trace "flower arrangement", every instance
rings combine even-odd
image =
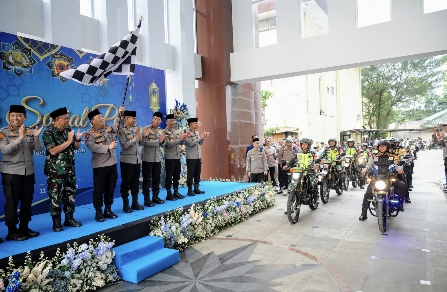
[[[45,258],[44,253],[41,252],[39,259],[36,263],[32,261],[30,251],[26,256],[24,266],[15,267],[11,256],[9,259],[9,264],[6,271],[0,269],[0,291],[6,290],[6,292],[25,291],[49,291],[53,292],[84,291],[93,290],[106,284],[120,280],[116,266],[113,262],[114,252],[112,249],[114,242],[104,235],[100,235],[97,239],[91,239],[88,244],[80,244],[67,245],[67,250],[63,255],[58,248],[55,256],[51,259]]]
[[[221,198],[213,198],[207,201],[205,205],[192,205],[188,212],[184,212],[182,207],[176,209],[162,216],[152,219],[150,226],[150,235],[164,238],[165,247],[182,250],[196,242],[205,240],[222,230],[245,220],[250,216],[268,208],[275,204],[276,198],[273,185],[266,183],[257,185]]]
[[[174,129],[180,133],[189,132],[189,127],[187,121],[190,117],[186,103],[181,105],[179,101],[175,100],[176,104],[174,108],[169,112],[174,115],[176,122]],[[181,172],[179,182],[179,186],[186,186],[187,175],[186,156],[186,150],[183,144],[181,147],[182,150],[180,156],[181,168]]]

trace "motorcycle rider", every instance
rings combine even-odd
[[[351,138],[347,140],[347,145],[348,145],[345,150],[345,154],[348,155],[353,156],[355,159],[357,155],[357,150],[354,145],[355,143],[354,139]]]
[[[315,175],[318,170],[318,165],[313,163],[315,160],[316,154],[311,148],[312,143],[313,143],[312,139],[307,138],[303,138],[300,140],[301,150],[288,162],[288,168],[294,167],[299,165],[303,168],[308,168],[308,174],[311,180],[314,181]],[[318,195],[317,200],[318,202]]]
[[[364,166],[369,160],[369,158],[371,154],[371,148],[373,148],[366,143],[362,143],[362,149],[360,150],[359,157],[363,158],[364,163],[363,165],[359,165],[359,167],[364,167]],[[361,176],[360,183],[360,189],[364,189],[364,185],[365,183],[364,178],[365,177]]]
[[[394,155],[388,151],[390,147],[389,141],[385,140],[380,140],[377,144],[379,149],[379,153],[373,155],[369,160],[366,166],[362,171],[363,175],[372,170],[373,167],[377,169],[379,174],[384,174],[388,173],[391,166],[394,166]],[[373,186],[371,182],[367,188],[364,197],[362,205],[362,212],[358,220],[367,220],[367,211],[369,207],[370,201],[373,197]],[[398,180],[392,184],[399,199],[400,211],[403,211],[403,203],[405,196],[407,192],[407,187],[404,182]],[[403,174],[403,166],[396,166],[398,174]]]
[[[288,162],[295,156],[296,152],[296,148],[292,146],[293,141],[290,137],[286,139],[285,147],[282,148],[279,153],[279,161],[278,178],[280,182],[280,186],[279,190],[276,194],[281,194],[283,193],[282,189],[288,189],[288,182],[289,184],[288,177],[287,170],[286,170]]]
[[[336,160],[339,155],[343,154],[343,149],[339,146],[337,144],[337,139],[335,138],[329,138],[328,141],[328,146],[322,153],[320,158],[324,158],[332,160],[335,171],[334,173],[336,178],[339,179],[341,172],[342,171],[341,166],[336,164]],[[339,180],[341,185],[342,183],[340,178],[340,180]],[[342,187],[340,184],[340,188]]]

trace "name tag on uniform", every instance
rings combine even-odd
[[[96,139],[95,142],[98,143],[104,142],[106,140],[102,137],[100,137]]]
[[[393,157],[389,157],[389,160],[393,160]]]
[[[132,139],[133,137],[134,136],[131,135],[127,136],[127,139]]]
[[[378,161],[378,157],[376,157],[375,156],[374,161]]]

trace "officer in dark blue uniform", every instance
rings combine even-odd
[[[394,154],[389,152],[390,146],[390,142],[387,140],[380,140],[377,145],[378,145],[379,152],[375,154],[370,158],[368,163],[362,171],[363,176],[367,172],[371,171],[374,166],[377,170],[379,174],[387,174],[394,165]],[[373,186],[371,182],[367,188],[366,192],[364,196],[362,207],[362,212],[358,220],[367,220],[367,211],[369,207],[370,202],[367,200],[371,200],[373,197]],[[408,191],[405,183],[399,180],[393,183],[394,188],[398,196],[401,208],[400,210],[403,211],[403,202],[406,195]],[[399,174],[403,173],[403,166],[395,166]]]

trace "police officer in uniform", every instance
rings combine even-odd
[[[93,127],[85,133],[85,141],[88,148],[92,153],[91,161],[93,169],[93,179],[94,183],[93,196],[93,203],[96,212],[95,219],[98,222],[104,222],[106,218],[114,219],[118,217],[111,209],[113,202],[113,197],[118,177],[117,168],[116,148],[117,144],[114,136],[118,129],[118,125],[109,126],[105,126],[104,118],[97,108],[87,115]],[[105,206],[104,213],[102,211],[103,201]],[[120,107],[120,113],[124,111],[124,107]]]
[[[253,148],[248,151],[246,161],[246,167],[247,175],[251,178],[250,182],[261,182],[264,180],[264,176],[268,174],[268,169],[267,158],[265,154],[259,147],[260,145],[259,138],[255,138],[251,141],[253,141]]]
[[[76,134],[69,127],[69,120],[67,108],[63,107],[51,112],[50,116],[53,120],[53,125],[48,128],[43,134],[42,138],[46,148],[46,158],[44,168],[44,172],[47,177],[48,195],[51,201],[50,206],[50,212],[53,222],[53,230],[58,233],[64,229],[61,223],[61,202],[64,206],[65,219],[64,226],[81,227],[82,223],[74,219],[76,188],[75,163],[74,150],[80,149],[80,144],[83,134],[78,130]]]
[[[40,233],[29,229],[28,225],[31,220],[32,212],[31,208],[34,190],[34,173],[33,150],[39,152],[43,150],[43,146],[38,136],[44,127],[32,129],[25,127],[24,122],[27,119],[25,107],[21,105],[11,105],[9,112],[9,126],[0,129],[0,148],[2,152],[2,179],[3,191],[6,199],[4,207],[5,211],[5,224],[8,228],[8,234],[5,240],[12,240],[21,241],[31,237],[37,237]],[[20,222],[19,229],[17,229],[18,220],[17,211],[19,200],[20,202]],[[0,243],[4,241],[0,237]]]
[[[130,213],[134,210],[142,210],[145,208],[138,203],[139,184],[141,156],[140,150],[141,140],[140,128],[135,127],[136,119],[136,111],[132,111],[124,110],[123,114],[124,126],[119,129],[118,136],[120,143],[120,166],[122,182],[121,181],[120,191],[123,202],[123,211],[126,213]],[[131,207],[129,204],[129,189],[132,197],[132,202]]]
[[[184,133],[179,133],[179,131],[174,129],[176,122],[175,118],[173,114],[168,114],[166,117],[166,123],[167,125],[164,131],[166,132],[167,136],[164,147],[165,149],[165,163],[166,175],[165,186],[167,191],[167,195],[166,200],[173,200],[182,199],[185,197],[178,192],[179,182],[181,171],[181,165],[180,158],[181,150],[180,146],[185,144],[184,141],[188,134]],[[173,185],[174,194],[171,191],[171,185]]]
[[[143,136],[142,165],[143,184],[144,206],[153,207],[154,203],[163,204],[165,200],[162,200],[158,197],[160,188],[161,162],[160,147],[163,147],[167,135],[158,127],[161,123],[163,115],[159,112],[155,112],[153,116],[151,125],[145,127]],[[152,180],[152,189],[153,195],[151,202],[149,187]]]
[[[357,155],[357,149],[354,147],[355,141],[351,138],[347,140],[347,145],[348,145],[345,150],[345,154],[348,155],[353,156],[355,159]]]
[[[379,153],[373,155],[369,160],[366,166],[362,171],[363,176],[372,169],[375,165],[378,170],[378,174],[386,174],[389,172],[390,166],[394,165],[394,155],[387,150],[391,147],[389,141],[385,140],[381,140],[377,143],[378,147]],[[358,220],[367,220],[367,212],[370,202],[367,200],[371,200],[373,197],[373,187],[371,182],[367,188],[364,197],[362,205],[362,212]],[[403,203],[405,196],[407,192],[407,188],[404,182],[397,180],[393,185],[397,195],[398,195],[401,209],[399,210],[403,211]],[[396,166],[397,170],[399,174],[403,174],[403,170],[402,166]]]
[[[208,132],[204,132],[201,134],[199,134],[198,127],[198,118],[190,118],[187,120],[190,128],[190,131],[185,139],[186,147],[187,176],[188,196],[193,196],[196,194],[204,194],[205,192],[199,189],[200,178],[201,170],[201,151],[200,147],[204,144],[205,139],[209,134]],[[194,192],[192,186],[194,180]]]
[[[282,189],[288,189],[288,177],[286,167],[287,169],[287,165],[291,159],[295,156],[296,151],[292,145],[293,141],[291,138],[287,138],[285,147],[281,148],[279,152],[279,167],[278,171],[280,184],[280,188],[277,194],[279,194],[283,193]]]

